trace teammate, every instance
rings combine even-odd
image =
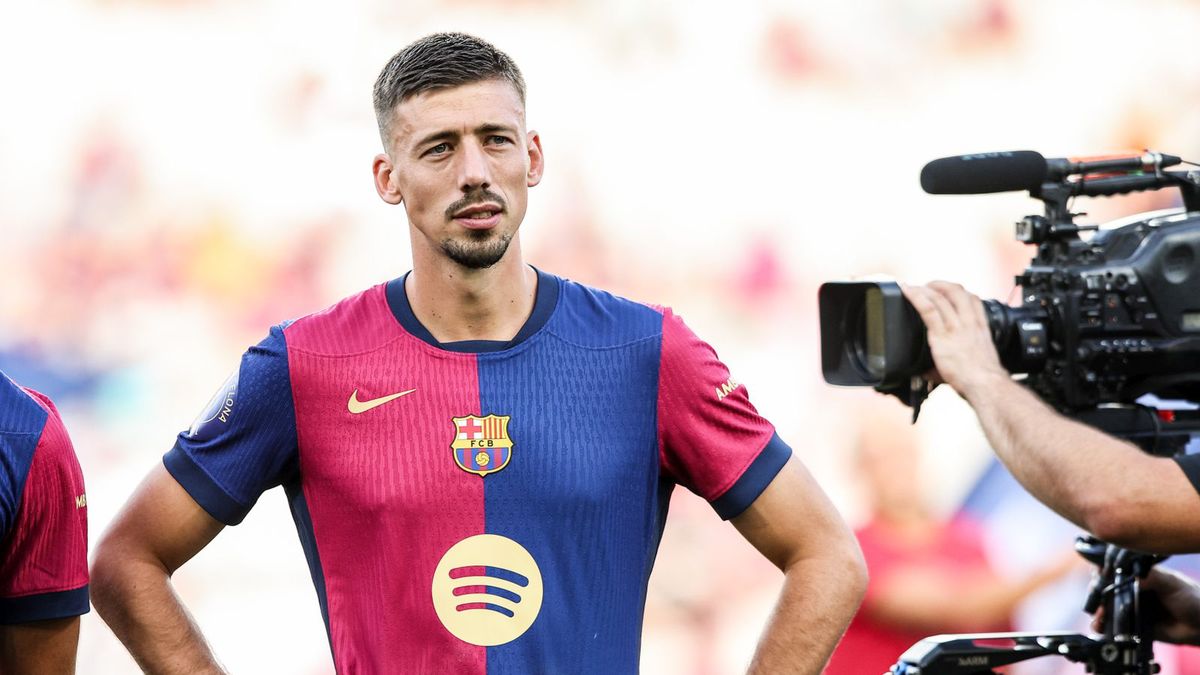
[[[669,310],[640,305],[535,269],[524,263],[517,231],[544,167],[540,136],[526,129],[524,83],[514,63],[490,44],[463,34],[438,34],[419,40],[392,57],[375,83],[375,105],[385,152],[374,158],[375,186],[385,203],[405,206],[414,251],[412,272],[291,323],[281,324],[243,357],[240,369],[133,496],[99,545],[93,572],[97,609],[144,668],[152,672],[220,672],[218,664],[171,589],[168,577],[227,525],[239,523],[265,489],[283,484],[311,568],[338,673],[636,672],[638,666],[643,604],[672,486],[680,483],[704,497],[786,575],[784,588],[752,666],[758,672],[819,672],[862,596],[866,572],[852,535],[821,490],[709,348]]]
[[[88,590],[86,497],[81,470],[66,432],[52,402],[40,393],[21,388],[0,372],[0,673],[61,675],[74,672],[81,614],[89,612]]]

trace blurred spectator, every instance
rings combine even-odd
[[[1031,593],[1084,563],[1068,550],[1052,565],[1021,579],[1003,579],[991,570],[984,553],[982,531],[973,521],[961,516],[944,523],[929,511],[921,484],[920,445],[907,417],[909,411],[890,401],[869,407],[862,419],[870,421],[860,431],[855,465],[873,511],[869,522],[857,532],[868,566],[870,582],[865,601],[838,648],[826,673],[830,675],[855,675],[884,673],[914,642],[933,634],[1010,630],[1010,618],[1016,605]]]

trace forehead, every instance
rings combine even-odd
[[[393,141],[405,142],[433,133],[448,131],[468,133],[473,129],[488,124],[507,126],[520,130],[524,129],[524,107],[516,88],[505,80],[487,80],[458,86],[425,91],[401,102],[395,109],[393,115]]]

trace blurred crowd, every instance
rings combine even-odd
[[[522,230],[528,258],[536,266],[637,299],[670,305],[712,344],[850,520],[886,552],[871,563],[877,584],[890,575],[880,569],[944,535],[972,566],[960,593],[1003,594],[974,621],[903,614],[904,599],[872,605],[886,590],[873,585],[864,619],[912,635],[989,626],[1064,630],[1085,626],[1079,607],[1087,574],[1059,561],[1073,532],[1014,488],[990,488],[986,513],[962,508],[991,481],[990,454],[969,413],[953,394],[935,393],[904,442],[897,441],[898,402],[830,388],[820,378],[815,290],[825,280],[879,272],[913,281],[954,278],[982,296],[1008,299],[1030,252],[1011,239],[1011,223],[1039,206],[1021,195],[934,199],[919,192],[916,177],[922,163],[940,155],[1026,147],[1054,156],[1148,147],[1200,159],[1200,84],[1194,36],[1200,33],[1200,5],[1190,0],[873,0],[858,3],[589,0],[436,0],[323,3],[274,0],[54,0],[0,7],[0,59],[4,61],[6,103],[0,132],[0,253],[0,370],[58,400],[87,476],[92,539],[267,327],[407,271],[408,247],[404,215],[374,197],[368,170],[379,145],[370,103],[370,84],[387,57],[414,38],[439,30],[464,30],[492,40],[520,63],[529,85],[528,124],[542,133],[548,168]],[[282,495],[266,496],[255,511],[178,574],[178,586],[220,655],[234,672],[332,673],[318,606]],[[744,669],[781,577],[703,502],[677,489],[647,603],[643,671],[713,675]],[[136,672],[94,613],[85,618],[79,662],[83,673]],[[1169,194],[1091,202],[1083,207],[1095,221],[1173,204]],[[1164,673],[1184,672],[1186,656],[1171,652]],[[914,555],[911,572],[941,564]],[[899,540],[883,525],[890,517],[903,523]]]

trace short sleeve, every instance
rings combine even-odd
[[[263,492],[286,481],[297,471],[298,457],[294,407],[291,390],[286,343],[282,325],[273,328],[265,339],[244,354],[238,370],[232,374],[188,430],[180,433],[174,447],[163,457],[166,468],[199,505],[219,521],[231,526],[240,523]]]
[[[1200,493],[1200,453],[1172,457],[1177,464],[1178,464],[1193,487]]]
[[[791,448],[777,436],[774,428],[751,404],[745,387],[734,380],[711,346],[701,340],[670,310],[664,310],[657,410],[661,465],[664,473],[710,502],[721,517],[727,519],[737,516],[759,496],[791,456]]]
[[[42,429],[32,435],[1,433],[0,440],[10,451],[17,444],[35,443],[25,472],[12,472],[19,464],[4,466],[5,480],[20,498],[11,512],[0,555],[0,623],[13,624],[78,616],[89,612],[87,553],[87,500],[82,473],[71,442],[55,408],[46,397],[28,392],[48,412]]]

